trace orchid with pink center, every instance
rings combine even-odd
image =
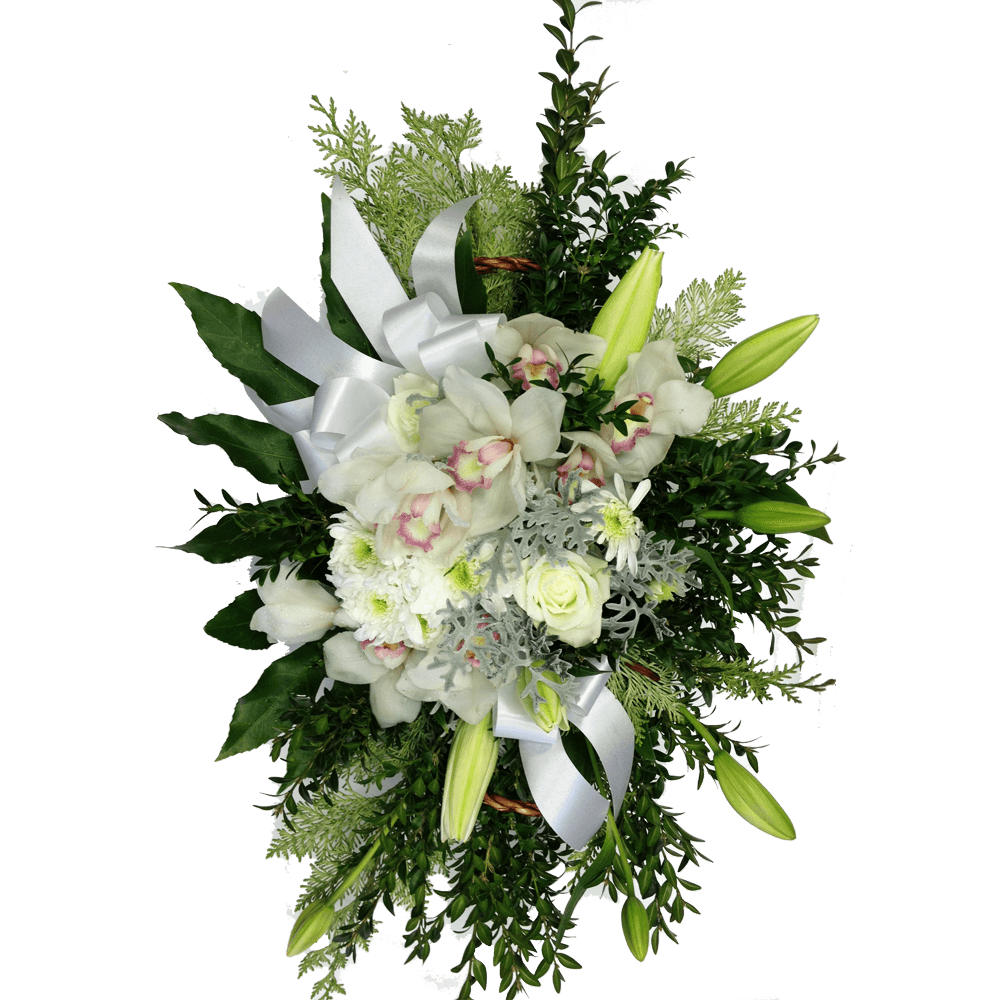
[[[455,366],[448,366],[441,383],[445,398],[420,410],[420,450],[426,457],[445,459],[456,491],[471,498],[470,537],[503,527],[526,508],[526,463],[548,459],[558,450],[565,399],[560,392],[533,386],[510,405],[498,387]]]
[[[455,480],[446,472],[419,458],[395,453],[374,453],[356,456],[325,471],[320,478],[319,489],[327,499],[343,505],[360,519],[377,527],[375,536],[377,557],[386,562],[393,562],[412,554],[431,554],[438,560],[446,560],[468,533],[472,508],[471,500],[456,488]]]
[[[411,652],[410,648],[402,643],[389,643],[377,644],[370,641],[358,641],[355,634],[342,631],[323,644],[324,661],[328,677],[343,683],[370,685],[369,697],[373,713],[379,725],[385,729],[400,722],[413,722],[420,712],[421,700],[412,698],[399,692],[397,686]]]
[[[646,344],[640,352],[629,355],[626,372],[615,385],[615,396],[605,409],[609,411],[629,400],[636,400],[628,413],[643,420],[626,420],[626,430],[623,434],[612,424],[606,424],[600,434],[590,431],[567,432],[565,437],[588,449],[608,473],[621,475],[624,481],[638,482],[663,460],[676,435],[690,436],[698,432],[706,421],[715,397],[702,386],[689,382],[678,361],[672,341],[657,341]]]
[[[520,353],[519,360],[511,366],[511,373],[515,379],[521,379],[521,387],[525,390],[530,388],[533,381],[547,380],[553,389],[559,389],[559,377],[565,367],[558,361],[553,361],[541,348],[525,346]]]
[[[581,367],[592,368],[599,364],[607,348],[607,342],[600,336],[577,333],[566,328],[557,320],[533,312],[499,326],[489,340],[496,358],[502,363],[511,367],[512,375],[522,380],[521,387],[527,391],[532,381],[547,380],[554,390],[559,387],[559,377],[577,357],[584,356]],[[578,387],[571,387],[570,391],[579,391]]]

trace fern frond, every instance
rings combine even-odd
[[[705,280],[694,280],[677,298],[673,306],[655,310],[649,340],[673,339],[678,354],[698,363],[714,358],[717,351],[731,346],[735,341],[726,333],[742,321],[739,311],[744,307],[739,292],[744,288],[745,280],[742,273],[728,269],[711,285]]]

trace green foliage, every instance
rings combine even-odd
[[[226,512],[219,522],[203,530],[188,542],[173,548],[196,554],[213,563],[226,563],[254,555],[258,560],[252,579],[259,579],[269,572],[274,580],[282,560],[304,564],[298,575],[308,578],[323,564],[330,551],[328,528],[331,517],[342,509],[328,502],[320,493],[304,494],[290,478],[282,477],[281,487],[290,495],[253,504],[241,503],[222,490],[227,505],[212,504],[201,494],[195,491],[205,514]]]
[[[463,155],[480,145],[481,124],[471,110],[456,120],[447,115],[430,115],[402,105],[402,117],[407,128],[402,143],[393,142],[387,155],[367,125],[350,110],[345,121],[338,123],[338,111],[332,99],[325,108],[314,94],[312,108],[326,119],[319,125],[310,126],[326,163],[316,171],[327,177],[339,176],[349,191],[360,192],[364,197],[356,202],[358,210],[375,235],[381,250],[406,288],[412,294],[409,272],[413,249],[429,222],[443,209],[476,193],[481,196],[465,216],[475,256],[529,256],[533,243],[533,213],[526,196],[529,189],[512,179],[510,168],[461,162]],[[514,313],[515,276],[502,271],[484,277],[489,312]]]
[[[198,333],[219,363],[271,405],[312,395],[317,388],[315,384],[268,353],[263,346],[260,315],[221,297],[180,283],[171,283],[191,312]]]
[[[771,402],[762,405],[762,399],[735,401],[728,397],[715,401],[706,423],[694,437],[699,440],[730,441],[750,435],[760,436],[774,433],[786,428],[792,423],[797,423],[801,410],[786,403]]]
[[[613,278],[623,276],[638,254],[650,243],[678,231],[674,223],[651,225],[667,200],[677,191],[676,183],[689,176],[683,162],[666,162],[663,177],[647,180],[636,192],[624,189],[625,175],[609,176],[607,168],[612,157],[602,150],[589,163],[581,150],[591,127],[604,123],[596,114],[596,104],[606,89],[606,69],[596,81],[574,82],[579,48],[598,37],[589,36],[576,43],[574,33],[577,10],[572,0],[553,0],[562,12],[558,25],[544,25],[560,45],[555,58],[561,73],[543,72],[539,74],[551,83],[551,103],[538,127],[543,137],[541,185],[528,195],[535,208],[538,233],[536,260],[545,268],[528,276],[526,310],[557,318],[571,329],[586,330],[610,293],[608,285]]]
[[[739,313],[744,307],[740,293],[746,284],[742,273],[728,269],[711,284],[704,280],[695,280],[677,297],[673,307],[667,306],[655,311],[648,340],[673,339],[677,353],[699,364],[716,356],[718,351],[733,345],[734,341],[727,332],[743,321]]]
[[[175,432],[186,436],[195,445],[219,445],[234,464],[247,470],[260,482],[279,484],[284,477],[290,476],[303,481],[307,476],[292,438],[289,434],[269,424],[230,414],[210,414],[195,418],[187,418],[176,411],[157,417]]]
[[[225,608],[218,612],[204,627],[204,632],[221,641],[241,648],[257,650],[269,648],[271,644],[264,633],[250,628],[250,622],[255,611],[263,606],[258,587],[254,587],[240,595]]]
[[[252,689],[237,702],[226,740],[218,756],[218,760],[252,749],[274,738],[278,730],[278,723],[291,695],[314,693],[324,675],[321,646],[318,641],[308,643],[280,658],[268,666]]]

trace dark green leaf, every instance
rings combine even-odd
[[[459,297],[463,314],[481,314],[487,312],[487,296],[485,286],[480,275],[476,273],[473,255],[471,232],[467,230],[457,242],[455,253],[455,271]]]
[[[263,347],[260,317],[254,312],[220,297],[180,283],[170,283],[182,298],[190,311],[199,335],[222,366],[252,389],[269,405],[311,396],[317,388],[313,382],[269,354]]]
[[[230,514],[222,518],[218,523],[203,530],[188,542],[174,547],[179,550],[199,555],[207,561],[214,563],[226,563],[257,554],[254,536],[243,530],[236,515]]]
[[[255,611],[263,606],[259,593],[259,589],[255,587],[241,594],[230,604],[219,612],[203,627],[207,634],[221,641],[241,648],[258,650],[268,648],[271,644],[264,633],[250,628],[249,623]]]
[[[278,721],[289,705],[289,696],[297,694],[313,694],[325,674],[322,664],[321,643],[316,641],[306,644],[269,665],[250,692],[240,698],[236,704],[227,739],[219,753],[218,760],[255,748],[275,736],[279,730]]]
[[[260,482],[281,484],[281,470],[294,479],[303,480],[307,475],[291,436],[268,423],[250,420],[238,415],[224,414],[211,414],[189,419],[176,411],[158,418],[174,431],[185,436],[196,445],[219,445],[234,464],[247,470]]]

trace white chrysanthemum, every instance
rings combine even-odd
[[[381,572],[386,568],[377,555],[375,545],[375,531],[349,514],[343,513],[336,516],[340,523],[331,525],[329,532],[335,539],[329,559],[328,579],[337,587],[358,583]]]
[[[651,480],[642,480],[631,495],[627,491],[621,475],[616,473],[614,477],[614,490],[600,489],[585,481],[581,485],[585,492],[584,498],[571,505],[571,509],[585,518],[589,512],[599,512],[604,524],[592,526],[596,543],[605,547],[606,558],[610,564],[614,560],[619,573],[627,564],[633,575],[637,570],[637,555],[643,523],[633,512],[651,488]]]
[[[344,610],[360,625],[355,637],[360,641],[370,640],[378,644],[404,642],[413,647],[424,648],[426,641],[426,623],[409,607],[403,588],[399,585],[397,573],[386,572],[361,580],[350,581],[336,589]]]
[[[449,566],[442,566],[428,559],[418,557],[409,559],[398,571],[399,585],[406,598],[409,609],[426,620],[431,640],[437,637],[438,629],[449,601],[455,608],[463,608],[467,606],[471,598],[479,594],[488,580],[489,574],[480,572],[478,561],[463,554]]]

